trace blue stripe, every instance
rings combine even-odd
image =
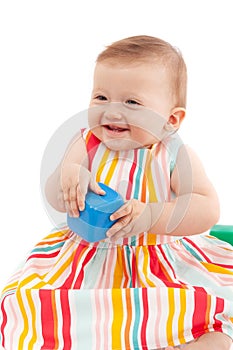
[[[203,257],[200,255],[189,245],[187,243],[185,240],[181,239],[181,242],[188,251],[199,261],[203,261]]]
[[[54,245],[45,247],[41,247],[33,249],[32,252],[32,253],[39,252],[46,252],[59,248],[63,246],[65,242],[61,242],[59,243],[58,243]]]
[[[135,199],[139,199],[139,189],[141,188],[142,166],[145,153],[145,150],[141,148],[137,154],[138,155],[139,153],[138,165],[138,169],[137,173],[135,177],[135,189],[132,197]],[[131,238],[131,246],[136,246],[136,237],[134,236],[132,237]]]
[[[138,170],[135,179],[135,190],[132,198],[139,199],[139,191],[141,183],[142,167],[145,151],[146,150],[142,149],[137,153],[139,153],[138,166]]]
[[[134,302],[135,318],[133,330],[133,345],[135,349],[139,349],[138,336],[139,332],[140,314],[140,303],[139,294],[139,290],[140,289],[136,288],[132,290],[134,294]]]

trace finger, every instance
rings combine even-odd
[[[128,201],[115,212],[110,216],[110,220],[117,220],[127,215],[130,215],[132,212],[133,207],[131,202],[129,201]]]
[[[66,201],[65,204],[66,211],[71,218],[73,215],[73,213],[70,206],[70,202],[68,201]]]
[[[109,237],[112,242],[114,242],[120,239],[121,238],[125,238],[131,236],[131,232],[130,225],[129,225],[125,227],[119,231],[115,234],[110,237]]]
[[[75,187],[71,187],[69,191],[69,206],[71,213],[72,211],[72,216],[78,216],[79,214],[77,204],[77,198],[76,189]]]
[[[69,193],[69,198],[70,202],[75,201],[76,201],[77,197],[77,194],[76,187],[71,187]]]
[[[76,198],[78,206],[78,208],[81,212],[82,211],[85,209],[85,197],[87,192],[87,188],[86,190],[82,189],[80,185],[77,186]]]
[[[79,213],[76,199],[75,201],[71,201],[70,203],[70,207],[72,212],[72,216],[77,217],[79,217]]]
[[[121,231],[124,231],[124,233],[128,233],[130,231],[130,227],[129,224],[131,220],[131,216],[127,215],[129,216],[125,216],[121,219],[116,222],[107,232],[107,236],[110,237],[114,236],[116,234]]]
[[[65,202],[69,200],[69,189],[68,188],[64,188],[62,189],[63,193],[63,197],[64,201]]]
[[[92,179],[91,179],[89,187],[91,191],[92,191],[100,195],[103,195],[107,193],[99,186],[99,184]]]

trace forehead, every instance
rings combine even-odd
[[[136,63],[134,62],[123,63],[121,62],[103,61],[105,62],[97,62],[95,67],[94,76],[94,82],[97,83],[108,84],[112,85],[113,80],[115,84],[119,82],[123,88],[123,82],[127,85],[130,83],[136,84],[145,84],[152,85],[160,83],[160,87],[164,82],[167,86],[168,81],[170,80],[167,68],[160,62],[155,62],[153,61]]]

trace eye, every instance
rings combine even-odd
[[[103,101],[107,101],[107,98],[103,95],[99,95],[95,97],[96,100]]]
[[[127,104],[132,105],[140,105],[136,100],[130,99],[126,101]]]

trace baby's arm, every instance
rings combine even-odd
[[[85,143],[81,135],[78,135],[68,148],[63,159],[53,174],[49,178],[46,184],[45,192],[48,202],[57,210],[63,212],[68,212],[70,216],[78,216],[80,210],[84,210],[85,204],[85,198],[88,188],[93,191],[99,194],[104,194],[104,192],[93,179],[88,169],[88,157]]]
[[[142,203],[134,199],[129,201],[111,216],[111,220],[118,220],[108,232],[108,236],[116,239],[147,231],[158,234],[168,234],[180,236],[191,235],[201,233],[209,229],[218,221],[219,215],[219,201],[215,190],[205,172],[200,160],[191,149],[183,145],[180,149],[177,158],[176,165],[171,177],[171,188],[177,197],[169,202],[157,203]]]
[[[166,233],[173,235],[191,235],[201,233],[211,228],[218,221],[220,211],[218,197],[214,188],[207,176],[200,160],[194,152],[188,147],[183,145],[178,152],[176,165],[171,177],[171,187],[176,196],[176,198],[170,202],[165,202],[161,208],[160,207],[161,213],[158,220],[158,208],[156,208],[156,204],[151,204],[152,218],[154,217],[154,224],[152,224],[151,231],[159,234]]]

